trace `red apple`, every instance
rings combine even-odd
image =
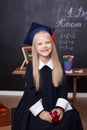
[[[50,112],[50,114],[52,118],[52,122],[56,124],[57,122],[58,124],[59,118],[58,114],[57,116],[57,111],[53,111],[55,112]]]

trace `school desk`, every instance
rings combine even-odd
[[[72,97],[73,102],[73,106],[76,107],[76,100],[77,86],[77,78],[83,76],[87,76],[87,68],[74,68],[73,67],[72,72],[65,73],[67,77],[68,76],[73,78],[73,99]],[[18,68],[11,73],[14,75],[20,75],[24,76],[25,74],[26,67],[25,69],[25,67],[21,69],[19,68]]]
[[[77,78],[78,78],[82,76],[87,76],[87,68],[73,68],[72,71],[72,73],[66,73],[66,76],[73,77],[73,106],[77,107],[76,106],[76,100],[77,86]]]

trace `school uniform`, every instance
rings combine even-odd
[[[50,60],[47,65],[45,65],[40,61],[39,67],[41,82],[40,88],[37,92],[35,88],[34,81],[32,71],[32,62],[29,62],[27,66],[26,73],[26,85],[25,89],[24,94],[16,109],[14,117],[13,122],[12,130],[50,130],[83,130],[82,124],[81,121],[80,116],[76,109],[72,107],[69,103],[67,99],[67,95],[68,91],[66,77],[64,76],[58,87],[54,87],[52,81],[52,70],[53,68],[51,60]],[[63,108],[64,112],[64,115],[62,120],[56,124],[50,123],[39,118],[38,115],[41,111],[45,110],[50,112],[54,107],[59,107]]]

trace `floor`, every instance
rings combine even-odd
[[[76,107],[80,114],[84,128],[84,130],[87,130],[87,107],[86,102],[87,104],[87,98],[78,98],[77,101],[77,107]],[[2,103],[7,107],[10,109],[17,106],[18,103],[21,98],[21,96],[0,96],[0,103]],[[7,126],[0,127],[0,130],[11,130],[11,125]]]
[[[4,104],[4,105],[10,109],[16,107],[18,103],[21,98],[21,96],[0,96],[0,103]],[[11,125],[7,126],[0,127],[0,130],[11,130]]]

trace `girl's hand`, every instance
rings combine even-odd
[[[57,113],[58,117],[59,115],[59,121],[61,121],[63,117],[64,112],[62,108],[56,108],[52,110],[53,113],[56,109]]]
[[[41,118],[41,119],[49,122],[52,123],[52,118],[49,113],[50,112],[43,110],[45,111],[43,111],[39,114],[39,118]]]

